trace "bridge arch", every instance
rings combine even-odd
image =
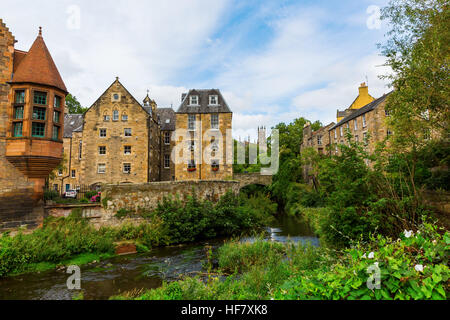
[[[254,173],[234,173],[233,178],[235,180],[239,182],[239,189],[241,189],[247,186],[252,185],[256,185],[269,186],[272,182],[272,176],[268,175],[262,175],[258,172]]]

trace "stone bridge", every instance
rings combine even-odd
[[[251,173],[249,174],[235,174],[232,180],[204,180],[182,181],[174,181],[154,182],[142,184],[102,185],[102,195],[104,207],[107,214],[114,215],[119,209],[137,210],[141,209],[152,210],[156,208],[158,203],[166,196],[174,196],[178,195],[183,201],[189,195],[195,194],[202,199],[208,199],[212,201],[216,201],[229,190],[237,194],[241,188],[251,184],[264,185],[269,185],[272,180],[272,176],[263,176],[258,173]]]
[[[252,184],[268,186],[272,183],[272,176],[270,175],[261,175],[261,174],[257,172],[255,173],[234,173],[233,178],[234,180],[239,181],[239,189]]]

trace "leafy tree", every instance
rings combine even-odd
[[[66,108],[68,108],[68,112],[71,114],[80,114],[85,112],[89,108],[86,108],[82,107],[80,102],[79,102],[75,96],[73,96],[69,93],[66,97],[65,102],[66,100]]]
[[[449,94],[450,90],[449,73],[450,13],[448,9],[449,3],[445,0],[391,0],[387,7],[382,9],[382,18],[390,23],[391,28],[387,35],[388,39],[385,44],[379,45],[387,59],[387,64],[394,72],[382,77],[389,80],[395,90],[388,98],[386,108],[390,113],[388,124],[394,132],[388,153],[395,154],[398,159],[402,157],[409,174],[409,178],[416,195],[416,173],[421,150],[429,143],[429,138],[442,137],[448,137],[450,113],[449,103],[450,99]]]

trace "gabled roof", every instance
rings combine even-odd
[[[64,117],[64,133],[63,138],[68,138],[72,137],[72,133],[75,132],[81,132],[83,129],[83,114],[65,114]]]
[[[356,118],[361,115],[373,110],[374,109],[386,99],[388,95],[392,93],[392,91],[388,93],[366,105],[359,109],[357,109],[352,113],[343,119],[335,125],[329,129],[329,131],[334,129]]]
[[[177,111],[177,113],[232,113],[221,93],[219,89],[191,89],[184,97],[182,102]],[[199,106],[189,106],[189,98],[191,95],[195,95],[199,96]],[[209,106],[209,95],[218,95],[218,106]]]
[[[171,108],[157,108],[156,111],[158,118],[159,116],[160,123],[160,127],[162,131],[174,131],[175,129],[175,124],[176,118],[175,111]]]
[[[28,52],[23,58],[23,52],[18,52],[19,60],[19,64],[16,69],[11,82],[14,83],[32,83],[46,85],[55,87],[67,93],[67,89],[52,58],[50,53],[44,41],[40,30],[38,36]]]

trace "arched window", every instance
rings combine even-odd
[[[118,121],[119,119],[119,112],[118,110],[114,110],[113,113],[113,121]]]
[[[126,112],[123,112],[122,115],[122,121],[128,121],[128,116]]]
[[[110,117],[107,111],[105,111],[103,117],[104,121],[109,121],[110,119]]]

